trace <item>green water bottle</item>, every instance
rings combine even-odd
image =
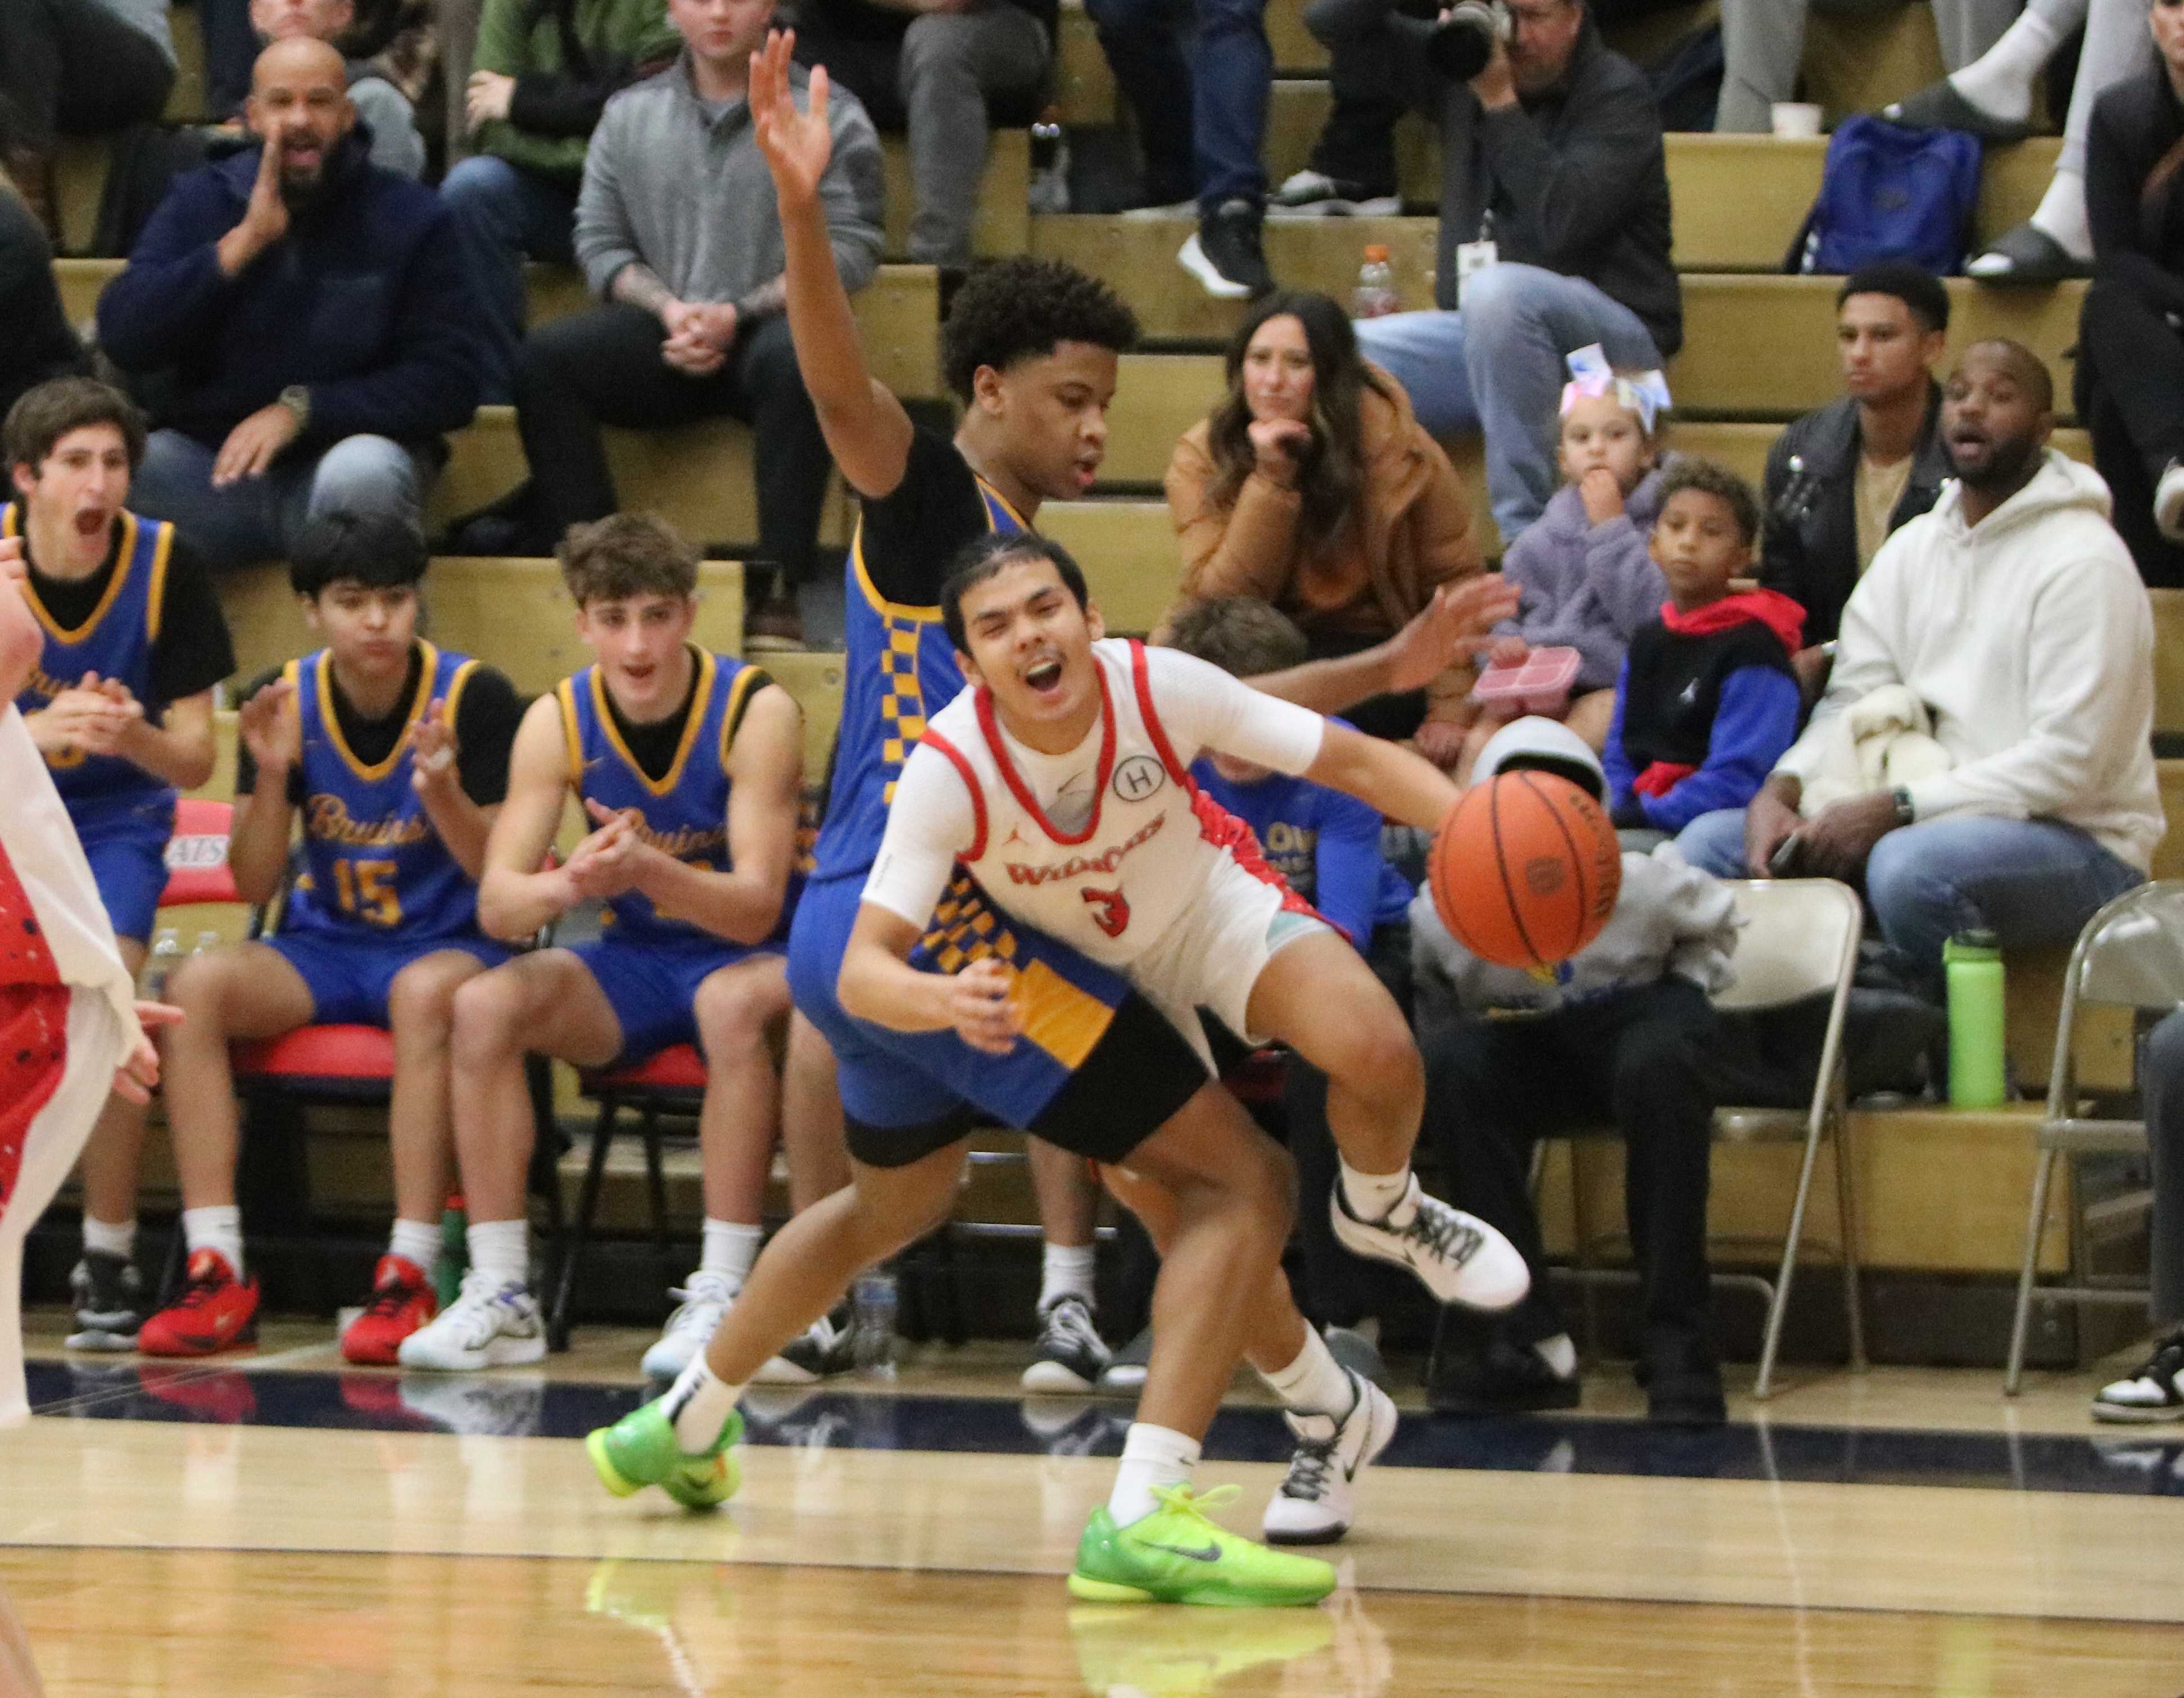
[[[2003,1103],[2006,1093],[2004,1060],[2006,1044],[2004,973],[1999,942],[1991,931],[1971,930],[1951,938],[1944,946],[1949,1039],[1949,1100],[1954,1107],[1991,1108]]]
[[[432,1277],[438,1307],[444,1311],[454,1301],[469,1265],[466,1233],[467,1218],[464,1199],[460,1193],[449,1194],[443,1211],[441,1248]]]

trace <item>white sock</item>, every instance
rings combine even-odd
[[[1560,1333],[1536,1341],[1532,1347],[1542,1360],[1557,1377],[1567,1379],[1575,1374],[1578,1361],[1574,1343],[1567,1333]]]
[[[528,1287],[527,1222],[521,1219],[489,1222],[471,1221],[465,1231],[472,1269],[491,1276],[496,1289],[512,1283]]]
[[[2060,42],[2054,31],[2036,8],[2023,11],[1991,48],[1974,63],[1951,75],[1948,80],[1958,93],[1979,109],[1996,118],[2022,120],[2030,115],[2032,85]]]
[[[1189,1484],[1201,1452],[1200,1442],[1180,1433],[1145,1422],[1134,1422],[1130,1427],[1107,1507],[1117,1528],[1128,1525],[1156,1511],[1161,1506],[1153,1495],[1154,1488]]]
[[[1368,1174],[1354,1168],[1346,1160],[1339,1157],[1340,1185],[1351,1211],[1361,1222],[1378,1222],[1386,1219],[1407,1194],[1412,1174],[1407,1165],[1389,1174]]]
[[[742,1388],[726,1384],[713,1372],[703,1350],[687,1365],[664,1400],[681,1450],[694,1456],[711,1450],[741,1395]]]
[[[393,1225],[389,1244],[389,1254],[408,1260],[429,1277],[437,1261],[442,1245],[442,1230],[438,1222],[423,1222],[397,1217]]]
[[[1082,1298],[1089,1308],[1094,1306],[1095,1245],[1062,1245],[1048,1241],[1043,1245],[1042,1282],[1037,1306],[1042,1311],[1063,1295],[1073,1294]]]
[[[99,1221],[86,1212],[81,1219],[82,1246],[86,1252],[96,1251],[127,1260],[132,1257],[137,1223],[134,1218],[120,1223],[111,1223]]]
[[[1301,1349],[1291,1362],[1277,1372],[1259,1373],[1265,1384],[1291,1410],[1329,1415],[1340,1421],[1349,1413],[1358,1394],[1348,1372],[1334,1360],[1323,1336],[1307,1323]]]
[[[763,1228],[708,1217],[704,1222],[700,1272],[722,1276],[739,1290],[746,1280],[763,1242]]]
[[[183,1210],[181,1216],[187,1249],[192,1255],[204,1248],[218,1251],[226,1260],[235,1278],[242,1280],[244,1270],[239,1205],[230,1205]]]
[[[2082,174],[2058,168],[2052,176],[2049,186],[2029,221],[2054,240],[2078,260],[2090,259],[2092,251]]]

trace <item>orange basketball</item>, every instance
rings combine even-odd
[[[1599,933],[1615,906],[1620,888],[1621,854],[1615,831],[1603,807],[1576,783],[1550,773],[1526,770],[1504,772],[1468,790],[1445,820],[1431,847],[1428,871],[1435,907],[1454,938],[1476,956],[1504,966],[1528,969],[1553,966],[1582,949]]]

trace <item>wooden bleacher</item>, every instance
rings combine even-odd
[[[1679,405],[1674,446],[1723,459],[1754,477],[1781,421],[1838,393],[1831,331],[1834,281],[1770,276],[1818,186],[1822,143],[1679,135],[1668,146],[1689,343],[1670,372]],[[1221,387],[1217,349],[1242,309],[1206,298],[1174,265],[1184,223],[1030,215],[1024,206],[1029,153],[1022,132],[1002,132],[988,166],[977,238],[981,253],[1028,250],[1069,258],[1121,287],[1145,322],[1147,350],[1126,359],[1104,472],[1089,500],[1050,504],[1043,522],[1082,556],[1114,628],[1147,630],[1165,605],[1176,571],[1173,533],[1157,488],[1176,435],[1203,415]],[[1857,1116],[1864,1253],[1870,1266],[1956,1275],[1999,1275],[2014,1269],[2032,1157],[2025,1114],[1915,1110]],[[548,561],[446,560],[433,564],[429,598],[435,638],[488,654],[530,690],[577,664],[567,607]],[[752,537],[749,432],[726,421],[666,434],[610,433],[610,450],[627,504],[660,509],[694,536],[733,543]],[[1810,21],[1806,92],[1835,115],[1869,108],[1930,81],[1942,68],[1925,6],[1875,16]],[[1430,303],[1435,232],[1431,217],[1273,225],[1268,257],[1284,284],[1348,295],[1365,242],[1389,244],[1407,305]],[[936,277],[927,269],[891,264],[857,301],[861,327],[878,376],[905,397],[939,396]],[[1275,0],[1268,19],[1277,65],[1266,156],[1276,180],[1303,162],[1327,107],[1324,52],[1302,31],[1299,0]],[[1986,334],[2013,334],[2042,354],[2067,398],[2079,289],[2006,291],[1953,281],[1955,345]],[[1794,1151],[1754,1147],[1717,1153],[1712,1210],[1716,1231],[1759,1236],[1778,1230],[1796,1175]],[[432,504],[436,521],[483,504],[522,475],[511,415],[490,409],[461,434]],[[232,578],[229,594],[245,674],[296,652],[306,642],[280,572],[265,570]],[[2010,961],[2010,1049],[2020,1081],[2045,1077],[2061,963],[2052,955]],[[1079,4],[1069,0],[1057,48],[1057,97],[1068,123],[1101,124],[1115,117],[1113,83]],[[1987,153],[1977,232],[1990,237],[2020,220],[2045,186],[2056,143],[2041,139]],[[842,656],[806,653],[766,657],[766,665],[805,707],[809,771],[816,777],[839,709]],[[2184,593],[2156,592],[2158,725],[2184,733]],[[101,149],[72,146],[61,161],[60,202],[70,241],[87,238],[105,164]],[[724,650],[740,646],[741,572],[717,561],[706,566],[703,638]],[[1407,125],[1399,139],[1402,189],[1413,210],[1427,211],[1438,190],[1435,139],[1424,125]],[[1619,1211],[1619,1155],[1580,1151],[1576,1177],[1594,1219]],[[567,270],[532,268],[530,300],[539,322],[585,305],[581,281]],[[203,87],[192,10],[175,14],[183,70],[170,113],[188,117]],[[57,270],[72,317],[87,319],[110,266],[64,259]],[[889,145],[888,253],[902,253],[908,203],[900,144]],[[1708,5],[1675,7],[1618,43],[1642,53],[1708,14]],[[2127,1058],[2116,1030],[2094,1027],[2083,1065],[2089,1083],[2114,1078]],[[1568,1246],[1568,1187],[1550,1177],[1549,1244]],[[1484,493],[1476,443],[1451,445],[1484,523]],[[335,1164],[336,1188],[384,1186],[384,1166]],[[2184,761],[2160,765],[2171,814],[2184,813]],[[2161,846],[2156,872],[2184,876],[2184,832]],[[1029,1217],[1027,1195],[987,1197],[981,1210]],[[1830,1187],[1816,1192],[1816,1234],[1832,1231]],[[827,516],[830,538],[845,536],[849,509],[838,497]],[[2083,434],[2065,430],[2058,444],[2082,459]],[[2059,1233],[2045,1251],[2059,1266]]]

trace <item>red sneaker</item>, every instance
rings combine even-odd
[[[345,1361],[359,1365],[395,1365],[400,1342],[436,1317],[437,1302],[429,1275],[410,1259],[389,1254],[382,1256],[376,1268],[373,1294],[362,1312],[341,1334],[341,1352]]]
[[[140,1332],[136,1346],[141,1354],[157,1356],[192,1356],[209,1355],[240,1344],[255,1343],[259,1293],[257,1280],[238,1281],[224,1255],[209,1248],[195,1250],[187,1261],[185,1289],[178,1301],[148,1317]]]

